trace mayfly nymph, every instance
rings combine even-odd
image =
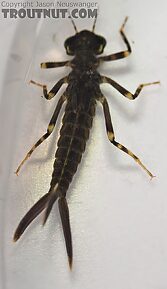
[[[110,114],[108,103],[100,88],[101,84],[106,83],[110,84],[124,96],[130,100],[134,100],[145,86],[159,83],[158,81],[139,85],[134,94],[130,92],[112,79],[108,77],[99,74],[97,69],[104,61],[114,61],[129,56],[131,49],[129,42],[124,32],[124,27],[127,20],[127,16],[119,32],[126,46],[127,50],[105,56],[97,56],[103,53],[106,43],[105,38],[94,33],[95,28],[96,16],[93,26],[92,31],[84,30],[78,32],[74,22],[71,20],[75,30],[75,34],[67,39],[64,44],[67,55],[74,56],[73,59],[60,62],[51,62],[41,63],[41,68],[46,69],[67,66],[72,69],[68,75],[59,80],[49,92],[46,85],[39,84],[34,81],[30,82],[42,87],[44,97],[48,100],[52,99],[57,93],[63,84],[67,84],[67,88],[59,99],[56,107],[45,134],[39,139],[27,154],[16,170],[16,175],[24,163],[38,146],[51,135],[55,127],[58,116],[63,104],[66,103],[65,110],[60,131],[60,135],[55,156],[54,167],[49,192],[42,197],[27,213],[20,222],[14,234],[14,241],[17,241],[31,222],[45,209],[45,212],[43,224],[45,224],[55,202],[57,199],[61,218],[70,268],[72,267],[73,254],[71,233],[69,215],[69,211],[66,199],[66,194],[73,177],[76,172],[86,146],[95,113],[95,109],[98,102],[102,105],[104,114],[106,129],[109,141],[115,146],[133,158],[144,170],[152,179],[152,173],[145,167],[138,157],[123,145],[116,141]]]

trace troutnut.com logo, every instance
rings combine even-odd
[[[65,18],[69,17],[69,7],[70,9],[70,15],[74,18],[93,18],[97,16],[97,9],[98,3],[96,2],[63,2],[59,1],[55,2],[44,2],[36,1],[34,2],[30,1],[20,2],[2,1],[1,4],[1,8],[2,16],[5,18],[14,18],[12,19],[21,18]]]

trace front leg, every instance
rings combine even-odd
[[[128,17],[126,17],[123,24],[122,25],[120,29],[120,33],[123,40],[126,46],[127,46],[127,50],[123,51],[113,54],[111,54],[107,56],[103,56],[99,57],[99,60],[102,61],[111,61],[116,60],[127,57],[132,52],[131,47],[127,38],[124,32],[124,28],[126,23],[128,19]]]
[[[70,62],[68,59],[67,61],[55,62],[45,62],[40,64],[42,65],[40,65],[42,69],[54,68],[66,66],[69,66]]]

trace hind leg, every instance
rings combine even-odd
[[[111,117],[108,104],[106,99],[105,97],[101,97],[100,100],[103,106],[104,115],[105,117],[106,129],[109,140],[112,144],[127,154],[133,158],[135,162],[139,164],[150,177],[152,178],[154,177],[152,173],[146,168],[137,156],[123,145],[119,143],[115,140],[115,136],[111,119]]]
[[[48,126],[47,131],[35,144],[29,151],[26,155],[24,159],[22,160],[15,173],[18,175],[19,172],[22,166],[31,155],[34,151],[42,142],[48,138],[53,131],[58,117],[60,111],[63,104],[66,99],[64,95],[62,95],[58,102],[55,110],[51,120]]]

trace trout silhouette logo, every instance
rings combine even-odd
[[[17,10],[18,9],[12,8],[5,8],[1,10],[2,13],[4,18],[14,18],[12,19],[21,18],[67,18],[69,17],[69,13],[68,9],[64,8],[58,9],[60,8],[54,9],[42,9],[36,8],[38,9],[32,9],[30,8],[26,9],[22,8]],[[97,14],[97,9],[93,9],[87,8],[89,9],[81,8],[82,9],[75,8],[70,11],[72,18],[95,18]]]

